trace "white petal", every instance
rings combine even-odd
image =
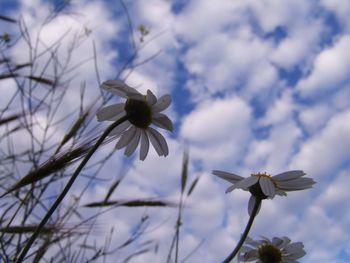
[[[237,188],[242,188],[240,189],[246,190],[251,186],[258,182],[259,178],[260,177],[255,176],[251,176],[249,177],[244,179],[240,181],[236,184],[237,186]]]
[[[262,235],[260,237],[262,238],[262,242],[272,243],[269,238],[266,237]]]
[[[314,183],[315,185],[315,181],[313,179],[309,178],[300,178],[296,179],[287,181],[280,181],[276,182],[278,188],[279,188],[282,190],[292,191],[301,190],[309,188],[311,188]]]
[[[250,217],[253,211],[254,206],[256,201],[256,199],[252,194],[251,196],[248,203],[248,213]]]
[[[137,128],[136,127],[136,131],[130,142],[127,146],[125,150],[125,155],[129,157],[136,149],[140,140],[141,132],[141,130]]]
[[[295,252],[291,255],[284,256],[284,258],[285,258],[290,261],[286,261],[288,262],[296,262],[298,261],[293,261],[300,258],[306,255],[306,251],[305,253],[304,249],[302,249],[300,250]]]
[[[293,171],[289,171],[273,176],[273,179],[276,180],[281,181],[295,179],[301,177],[306,174],[301,170],[291,170]]]
[[[273,237],[272,242],[273,245],[277,246],[277,247],[283,243],[283,240],[282,239],[277,237]]]
[[[151,143],[159,156],[163,156],[163,152],[160,145],[156,139],[154,137],[151,132],[148,131],[148,128],[146,131],[147,135],[149,138],[151,142]]]
[[[103,83],[102,82],[101,88],[116,95],[121,97],[128,98],[128,94],[140,94],[137,90],[129,86],[123,82],[118,80],[108,80]]]
[[[126,116],[126,112],[124,111],[123,111],[122,112],[109,120],[110,121],[115,121],[122,118],[122,117]]]
[[[157,102],[156,102],[152,108],[153,111],[156,112],[160,112],[167,108],[171,103],[171,96],[169,95],[163,95],[163,96],[159,98]]]
[[[234,184],[238,182],[239,181],[244,179],[244,177],[231,173],[218,170],[215,170],[211,172],[213,173],[213,174],[229,182]]]
[[[148,153],[149,149],[149,140],[147,135],[145,131],[143,129],[141,132],[141,143],[140,156],[140,160],[144,161]]]
[[[276,188],[276,195],[283,196],[287,196],[287,193],[284,191],[278,188]]]
[[[156,97],[152,92],[151,90],[147,90],[147,97],[146,97],[148,104],[152,106],[153,105],[157,102],[157,98]]]
[[[249,216],[251,216],[256,202],[256,198],[252,195],[251,196],[248,203],[248,212]],[[256,215],[259,213],[261,206],[261,202],[260,202]]]
[[[234,184],[232,185],[226,189],[225,193],[227,193],[231,192],[237,188],[236,185],[238,184]]]
[[[294,255],[296,260],[297,259],[298,259],[306,255],[306,253],[303,249],[301,252],[300,250],[297,254],[296,252],[295,255]],[[296,262],[298,263],[297,260]]]
[[[288,237],[284,236],[283,238],[282,236],[283,243],[279,245],[279,248],[283,248],[288,245],[291,241]]]
[[[130,143],[134,136],[137,128],[135,126],[131,126],[128,130],[123,133],[120,139],[116,145],[116,148],[119,149],[123,148],[124,147]]]
[[[145,101],[145,96],[139,93],[127,93],[127,97],[131,99],[142,101]]]
[[[284,261],[282,262],[291,263],[295,263],[295,262],[299,263],[299,262],[295,260],[298,259],[306,255],[306,253],[304,250],[300,250],[298,251],[293,254],[283,255],[283,257]]]
[[[252,249],[246,253],[245,253],[239,258],[245,262],[253,261],[258,259],[259,258],[258,255],[258,251],[256,249]]]
[[[263,176],[261,178],[260,176],[259,182],[263,193],[270,198],[273,198],[275,195],[275,187],[271,179],[267,178]]]
[[[252,248],[247,246],[242,246],[240,250],[240,253],[246,253],[251,250],[252,250]],[[247,243],[246,241],[245,243]]]
[[[253,239],[249,237],[247,237],[245,243],[246,243],[256,248],[258,248],[261,244],[262,246],[262,243]]]
[[[161,128],[164,129],[168,130],[172,132],[173,130],[173,124],[171,120],[164,114],[158,113],[154,114],[153,113],[152,123]]]
[[[293,254],[299,252],[301,250],[303,250],[304,246],[302,242],[294,242],[296,243],[292,243],[288,245],[284,248],[287,252]],[[297,259],[295,258],[294,258],[292,259]]]
[[[119,104],[115,104],[101,108],[98,110],[96,114],[97,118],[98,121],[113,120],[114,120],[117,115],[119,115],[124,112],[125,103],[117,103]]]
[[[159,156],[167,156],[169,151],[168,148],[166,141],[162,135],[154,129],[150,127],[149,126],[146,130],[147,133],[152,144],[157,152]]]
[[[108,135],[110,136],[114,136],[118,137],[131,126],[131,123],[128,121],[126,121],[122,123],[112,130],[110,134]]]

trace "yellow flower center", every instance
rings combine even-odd
[[[270,179],[273,177],[271,175],[266,173],[267,172],[259,172],[257,173],[253,173],[250,175],[255,176],[262,177],[266,177]]]
[[[133,99],[127,99],[126,103],[124,108],[128,116],[128,121],[129,119],[130,123],[141,129],[145,129],[151,124],[152,120],[152,112],[151,108],[147,103],[146,101],[137,100]]]
[[[263,244],[263,245],[259,247],[258,252],[259,259],[264,263],[280,263],[282,259],[282,255],[280,250],[276,247],[270,244]]]

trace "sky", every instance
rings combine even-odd
[[[73,32],[90,32],[88,38],[76,51],[73,61],[92,56],[92,41],[96,44],[97,59],[101,81],[127,77],[126,82],[143,93],[149,88],[158,96],[168,93],[172,95],[173,102],[167,113],[173,121],[175,129],[172,134],[162,132],[169,144],[170,154],[166,158],[158,157],[153,149],[144,162],[138,160],[138,151],[129,159],[119,152],[103,171],[103,177],[111,179],[122,167],[129,166],[128,173],[121,186],[115,194],[114,198],[159,197],[177,201],[179,197],[183,146],[188,145],[190,154],[189,181],[201,176],[196,189],[186,202],[180,242],[180,260],[184,258],[200,244],[199,248],[186,262],[218,262],[226,257],[238,240],[248,218],[247,208],[249,193],[238,190],[225,195],[228,183],[212,175],[211,170],[223,170],[246,176],[254,172],[265,171],[272,175],[289,170],[303,170],[318,183],[312,189],[265,201],[250,233],[251,237],[289,236],[293,241],[303,241],[307,254],[300,262],[350,262],[350,217],[349,213],[350,155],[350,22],[350,2],[346,0],[292,0],[230,1],[192,0],[188,1],[148,0],[124,1],[130,17],[136,47],[141,47],[136,61],[140,62],[155,57],[130,71],[126,71],[120,76],[116,76],[133,51],[128,20],[120,1],[82,1],[73,1],[67,12],[44,27],[41,37],[45,44],[52,43],[69,28]],[[177,209],[141,209],[122,209],[105,214],[100,220],[107,234],[109,226],[115,226],[119,234],[113,239],[116,244],[125,238],[146,211],[151,216],[151,230],[146,237],[159,240],[159,251],[134,258],[132,262],[165,262],[176,220]],[[34,0],[0,1],[2,13],[14,17],[21,14],[29,29],[36,33],[55,1]],[[100,94],[93,63],[89,62],[79,69],[73,83],[87,82],[87,103]],[[109,187],[108,182],[101,181],[91,186],[86,197],[87,202],[102,199]],[[79,89],[72,87],[72,95],[65,103],[67,111],[75,107]],[[12,54],[17,60],[24,60],[27,56],[19,42]],[[141,43],[138,27],[143,24],[150,32]],[[7,83],[10,88],[0,100],[2,104],[11,94],[11,83]],[[9,29],[4,23],[0,23],[0,34]],[[68,45],[73,33],[62,41]],[[78,181],[76,189],[84,183]]]

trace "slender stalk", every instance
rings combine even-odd
[[[180,204],[179,208],[179,212],[177,221],[176,226],[176,235],[175,252],[175,263],[178,263],[179,251],[179,246],[180,232],[180,228],[182,224],[181,220],[182,216],[182,212],[183,198],[183,194],[181,194]]]
[[[258,211],[259,207],[261,203],[261,199],[256,198],[256,201],[251,215],[246,226],[241,238],[235,248],[230,254],[223,262],[223,263],[227,263],[231,262],[239,251],[248,235],[249,232],[253,223],[255,217]]]
[[[52,206],[46,214],[26,244],[21,253],[15,263],[22,263],[27,253],[34,242],[47,222],[66,195],[70,189],[79,174],[83,168],[104,140],[112,130],[122,123],[128,119],[128,116],[124,116],[116,121],[107,128],[104,132],[79,165],[67,183],[65,187]]]

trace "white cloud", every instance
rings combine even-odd
[[[293,112],[295,109],[295,103],[292,96],[293,94],[288,90],[287,90],[282,93],[281,97],[277,99],[270,104],[267,109],[265,116],[264,116],[260,119],[259,120],[259,125],[270,125],[279,124],[286,121],[293,117]]]
[[[271,58],[272,61],[281,67],[287,70],[291,70],[294,66],[303,65],[302,69],[308,69],[316,54],[319,48],[318,45],[321,37],[321,33],[325,30],[324,28],[326,25],[317,20],[306,23],[302,23],[290,29],[285,39],[284,39],[277,45],[276,49],[272,51]]]
[[[311,3],[301,0],[290,0],[281,2],[277,1],[270,0],[256,1],[252,0],[247,3],[256,16],[259,22],[259,24],[265,32],[269,32],[274,30],[278,26],[294,27],[297,24],[304,24],[311,10]],[[299,19],[295,19],[296,16]]]
[[[55,136],[50,138],[51,142],[59,139],[76,119],[78,115],[75,111],[80,107],[81,89],[82,85],[86,88],[83,103],[86,107],[100,96],[99,84],[97,80],[93,58],[93,42],[95,43],[100,75],[103,81],[107,76],[115,75],[112,64],[118,55],[116,51],[111,48],[110,43],[114,38],[118,37],[120,26],[111,15],[103,3],[95,1],[87,3],[80,2],[73,5],[74,10],[67,14],[61,14],[47,24],[47,18],[50,13],[51,7],[48,2],[36,1],[23,1],[19,3],[19,10],[16,15],[21,14],[22,18],[21,23],[27,25],[32,49],[22,37],[10,50],[12,59],[17,63],[26,63],[30,61],[34,63],[32,74],[27,67],[19,71],[22,76],[30,73],[37,77],[43,74],[44,77],[51,79],[55,77],[60,77],[61,84],[67,82],[67,92],[63,98],[61,106],[55,111],[54,122],[70,114],[71,119],[66,122],[54,127]],[[47,95],[47,88],[38,86],[31,91],[34,96],[41,98]],[[47,117],[46,112],[40,112],[35,116],[42,128],[47,124]],[[20,108],[19,100],[15,100],[10,107]],[[57,87],[56,100],[63,91],[63,87]],[[41,139],[44,131],[39,129],[37,135]],[[26,147],[30,140],[20,146]],[[87,34],[87,30],[91,30],[91,35]],[[34,99],[32,103],[37,104]],[[25,85],[29,86],[28,81]]]
[[[278,125],[275,125],[270,132],[269,137],[265,140],[257,140],[252,142],[250,146],[247,154],[245,160],[245,165],[254,171],[258,171],[263,168],[271,173],[275,173],[283,171],[287,166],[291,157],[292,157],[296,147],[296,145],[300,139],[301,135],[301,131],[293,121],[289,121]]]
[[[135,167],[131,172],[130,177],[127,178],[126,183],[133,185],[133,187],[137,186],[141,190],[147,193],[152,193],[157,192],[157,195],[168,197],[173,195],[178,192],[180,183],[180,177],[182,169],[183,152],[183,148],[181,144],[174,140],[166,138],[169,146],[169,154],[166,158],[158,156],[152,146],[146,160],[142,162],[138,160],[136,162]],[[162,182],[161,186],[157,182]],[[125,194],[129,195],[128,190]]]
[[[301,122],[302,126],[308,133],[312,135],[316,134],[323,129],[330,119],[336,114],[340,112],[348,110],[349,106],[350,94],[350,89],[347,84],[343,89],[338,90],[332,94],[326,97],[316,101],[315,103],[311,104],[293,105],[299,115],[299,119]]]
[[[312,134],[316,133],[323,128],[323,127],[327,122],[332,115],[333,114],[332,109],[327,105],[323,104],[319,104],[312,107],[306,107],[305,109],[301,109],[300,112],[300,119],[303,125],[306,129],[306,130]]]
[[[251,141],[249,148],[245,156],[245,166],[250,168],[253,171],[260,171],[261,169],[265,169],[271,173],[285,170],[301,138],[302,132],[294,120],[294,114],[297,108],[291,92],[290,90],[286,90],[281,96],[281,97],[270,104],[264,116],[257,120],[257,124],[253,128],[260,129],[264,129],[266,134],[264,139],[256,139]]]
[[[184,66],[191,73],[193,78],[188,80],[186,86],[191,92],[193,101],[200,101],[209,97],[217,92],[229,93],[235,90],[239,94],[248,100],[257,97],[265,101],[267,97],[271,97],[279,82],[278,73],[274,65],[277,65],[286,69],[291,69],[299,63],[306,63],[303,69],[308,68],[318,49],[318,43],[324,26],[320,19],[314,17],[310,18],[312,11],[311,4],[304,1],[287,1],[282,4],[274,1],[219,2],[214,4],[210,1],[192,1],[185,6],[183,12],[177,16],[176,33],[184,43],[190,47],[183,57]],[[273,32],[278,26],[286,29],[287,37],[281,43],[276,44],[269,39],[264,39],[259,30],[261,29],[263,34]]]
[[[198,42],[198,40],[204,40],[208,37],[212,36],[223,30],[225,26],[234,28],[238,25],[243,24],[246,20],[244,10],[239,6],[243,5],[237,1],[218,1],[214,2],[209,0],[195,0],[187,3],[184,9],[177,17],[176,26],[176,30],[180,37],[189,42]]]
[[[344,82],[349,80],[348,71],[350,64],[350,36],[344,35],[331,47],[319,53],[315,60],[314,64],[313,69],[310,75],[300,81],[297,87],[303,97],[316,95],[321,94],[326,91],[331,91],[340,87],[344,84]]]
[[[134,36],[137,49],[138,49],[135,64],[146,61],[148,62],[131,69],[130,80],[134,82],[134,78],[139,79],[140,75],[149,80],[145,84],[150,83],[154,86],[147,86],[147,88],[158,91],[161,91],[162,94],[171,92],[173,87],[175,70],[177,61],[174,59],[178,46],[174,33],[174,23],[175,17],[171,10],[171,2],[158,0],[154,0],[150,1],[139,1],[126,3],[126,6],[131,16]],[[137,26],[143,24],[150,33],[144,37],[144,42],[140,43],[140,33]]]
[[[188,44],[190,48],[184,55],[182,60],[186,68],[193,77],[187,82],[186,86],[192,93],[192,99],[195,101],[200,101],[217,92],[229,93],[235,90],[239,90],[239,94],[249,99],[254,96],[260,95],[268,91],[277,82],[277,72],[274,66],[269,63],[268,57],[273,45],[268,41],[263,40],[255,34],[254,29],[249,20],[249,8],[241,2],[229,2],[223,1],[213,4],[212,1],[191,1],[185,8],[184,12],[178,15],[178,19],[176,29],[176,33],[183,42],[185,47]]]
[[[348,17],[348,15],[350,11],[350,4],[348,1],[338,0],[321,0],[321,5],[322,5],[327,9],[334,13],[337,17],[338,20],[343,27],[348,33],[350,29],[350,23]]]
[[[348,193],[349,176],[348,171],[344,170],[338,174],[334,174],[329,183],[325,187],[322,192],[317,199],[315,203],[317,205],[324,208],[330,214],[337,215],[339,224],[346,223],[350,226],[350,218],[347,212],[348,208],[349,208],[348,199],[349,194]]]
[[[303,220],[303,224],[300,224],[297,230],[297,234],[304,242],[309,255],[308,255],[307,259],[313,262],[322,261],[331,262],[331,260],[334,260],[342,248],[339,244],[344,243],[349,237],[344,232],[344,230],[341,225],[336,222],[332,217],[326,213],[322,207],[312,206],[308,208],[308,212]]]
[[[324,176],[328,177],[332,175],[336,169],[346,161],[349,154],[350,144],[350,111],[345,111],[335,115],[319,133],[312,137],[301,146],[300,150],[292,160],[292,167],[298,167],[304,170],[308,173],[311,174],[317,178]]]
[[[195,142],[203,142],[209,144],[213,143],[213,141],[222,140],[226,140],[225,135],[239,130],[244,128],[249,124],[250,118],[250,108],[244,101],[237,97],[234,97],[226,99],[219,99],[202,103],[192,113],[188,115],[184,121],[182,129],[182,133],[185,138]]]
[[[264,89],[273,87],[277,79],[277,73],[275,69],[266,59],[272,47],[269,42],[261,40],[253,36],[251,32],[249,36],[232,36],[223,32],[221,33],[215,33],[206,37],[204,40],[199,42],[185,54],[184,61],[186,67],[189,72],[195,76],[194,80],[196,85],[191,85],[191,81],[187,85],[193,95],[194,100],[196,100],[196,95],[204,93],[211,94],[222,91],[228,94],[236,89],[243,96],[249,98],[263,92]],[[246,86],[246,88],[241,89],[242,86]]]
[[[234,160],[239,161],[245,148],[245,144],[251,135],[250,129],[251,117],[251,109],[243,100],[237,97],[223,99],[218,99],[201,103],[198,107],[185,118],[182,125],[181,130],[182,137],[190,143],[191,147],[192,157],[196,158],[205,159],[205,162],[213,163],[218,162],[223,162],[226,160]]]
[[[224,201],[224,196],[221,192],[217,184],[214,183],[214,176],[210,174],[204,173],[199,181],[197,189],[193,194],[187,208],[185,208],[184,214],[186,221],[186,225],[189,230],[193,233],[202,237],[204,237],[213,234],[217,229],[221,227],[222,223],[222,219],[221,215],[223,215],[225,206]],[[203,218],[206,218],[206,224],[203,224]]]
[[[136,71],[127,79],[126,83],[131,86],[136,88],[137,90],[143,94],[147,94],[147,90],[150,89],[157,97],[159,96],[158,87],[155,82],[152,78],[147,76],[148,75],[143,74],[140,72]]]

